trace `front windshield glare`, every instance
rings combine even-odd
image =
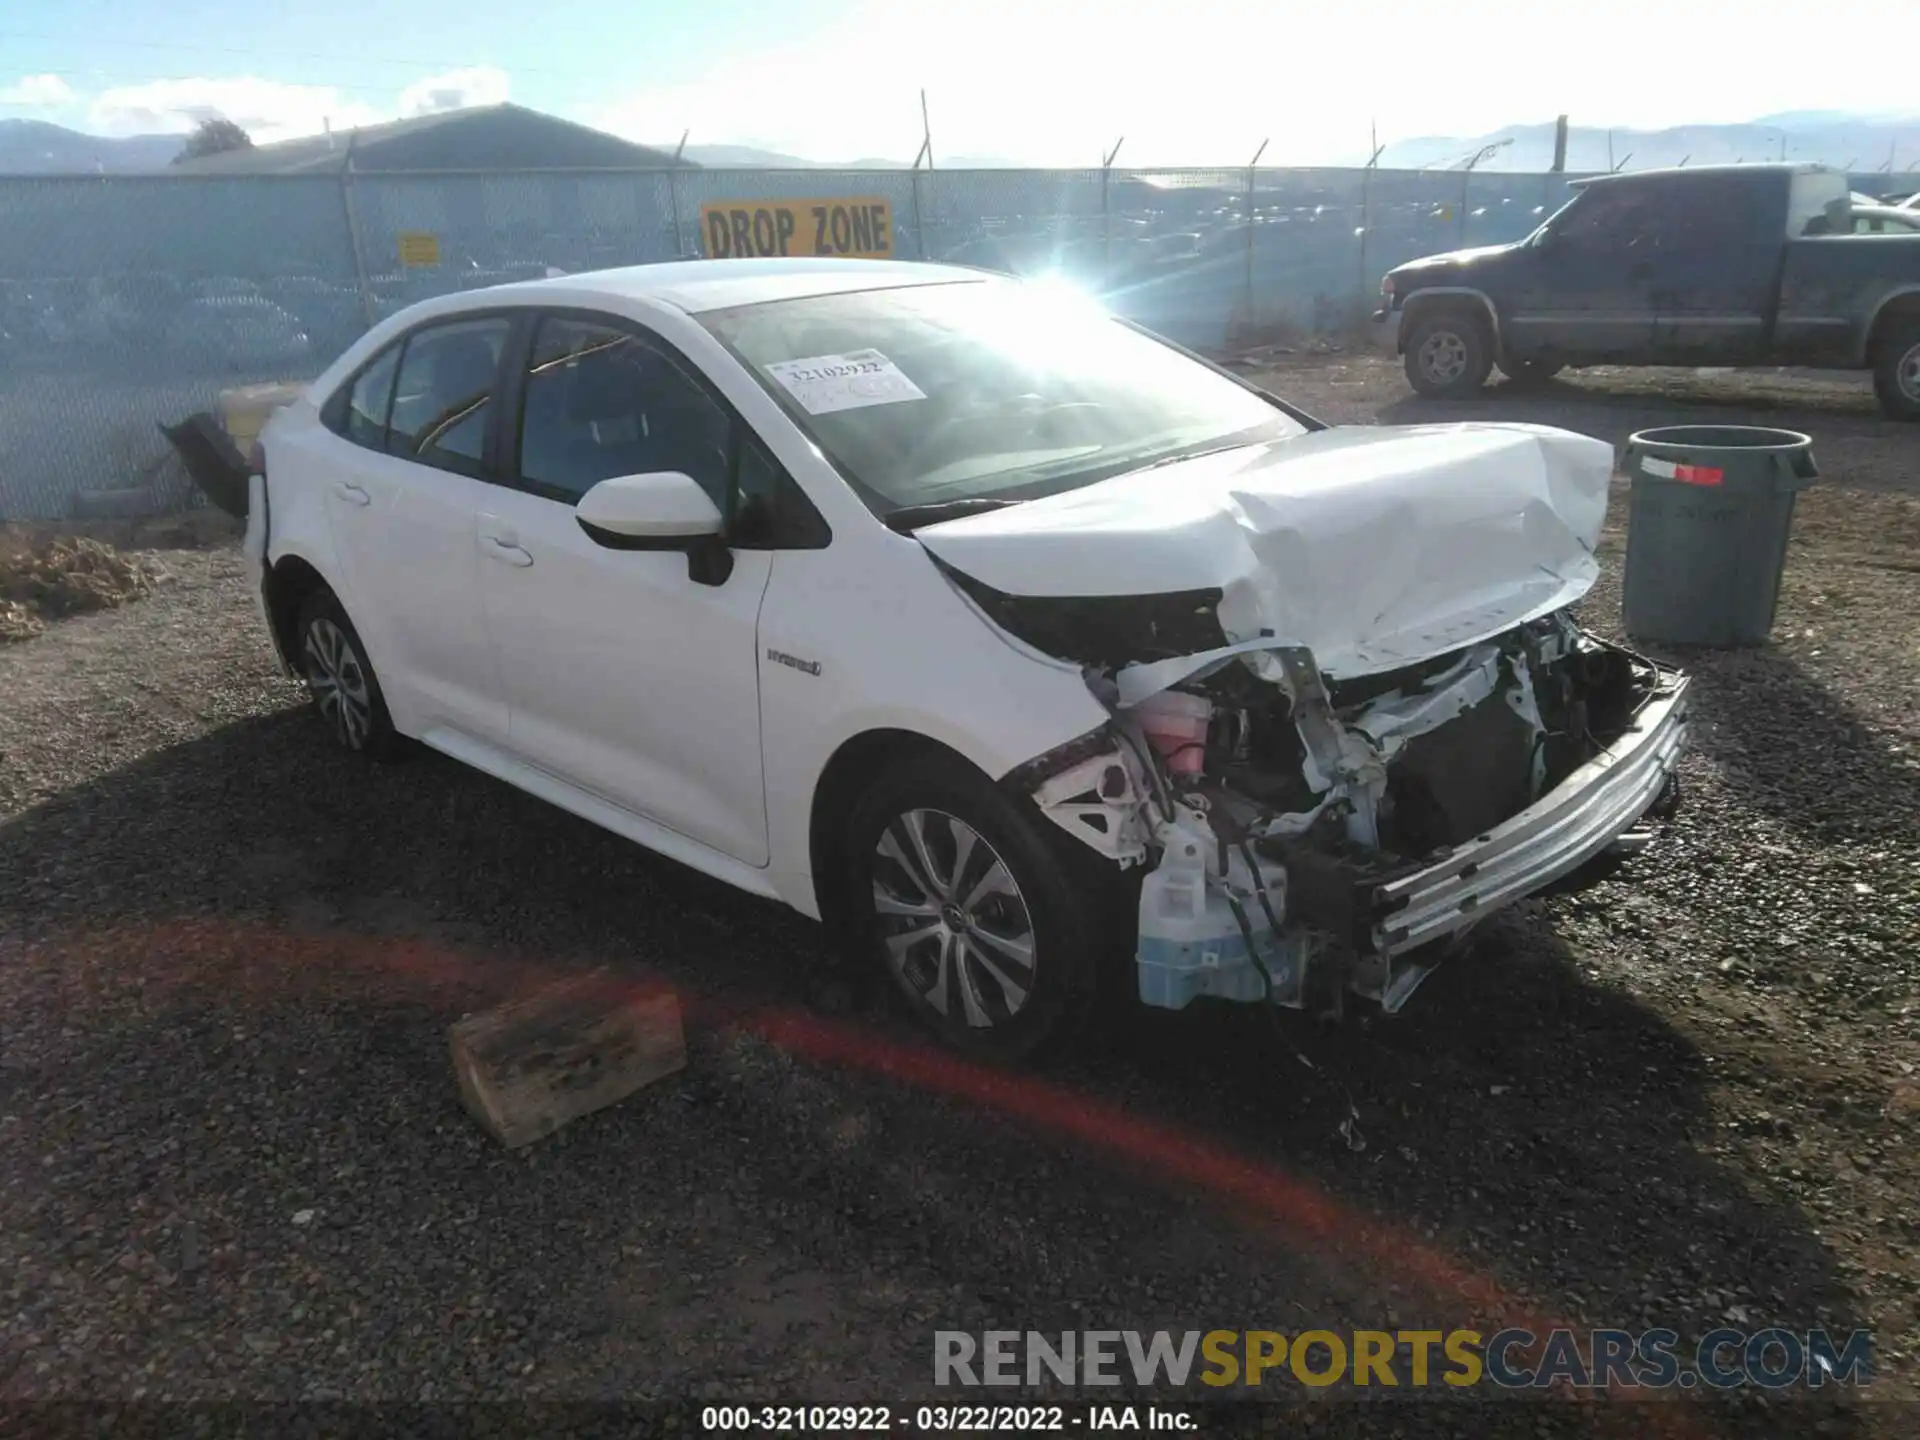
[[[765,303],[700,316],[852,481],[876,512],[983,497],[1021,499],[1056,493],[1181,454],[1299,435],[1303,427],[1246,388],[1100,312],[1090,301],[1040,285],[984,281],[904,287]]]

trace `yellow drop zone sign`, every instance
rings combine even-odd
[[[401,232],[397,235],[400,260],[403,267],[437,267],[440,263],[439,241],[436,234],[429,232]]]
[[[709,258],[807,256],[894,258],[891,206],[886,199],[869,197],[836,199],[714,202],[701,205],[701,224],[705,253]]]

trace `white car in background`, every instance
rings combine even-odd
[[[668,264],[505,286],[422,302],[378,325],[267,426],[251,484],[247,543],[272,637],[342,744],[384,758],[410,737],[692,867],[826,921],[850,948],[882,965],[920,1017],[964,1048],[1024,1054],[1086,1011],[1102,967],[1131,958],[1142,998],[1175,1007],[1201,995],[1291,1005],[1357,992],[1395,1009],[1450,942],[1497,909],[1646,838],[1642,817],[1667,805],[1685,729],[1685,679],[1583,633],[1566,613],[1593,582],[1612,457],[1600,441],[1526,424],[1334,429],[1059,290],[949,267],[883,262],[743,260]]]
[[[310,341],[297,318],[257,292],[206,293],[187,300],[166,326],[166,337],[180,357],[202,364],[251,369],[298,362],[309,353]]]
[[[1912,233],[1920,230],[1920,209],[1894,207],[1883,205],[1855,205],[1851,212],[1851,232],[1855,234]]]

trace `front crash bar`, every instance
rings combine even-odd
[[[1658,687],[1624,734],[1593,759],[1583,764],[1539,801],[1433,864],[1379,883],[1372,892],[1372,950],[1396,957],[1473,925],[1497,909],[1536,892],[1599,853],[1635,825],[1658,798],[1686,745],[1688,678],[1662,670]]]

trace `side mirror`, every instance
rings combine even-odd
[[[589,538],[607,549],[631,551],[679,551],[687,553],[689,577],[698,583],[720,586],[732,572],[733,556],[722,538],[723,516],[705,490],[685,472],[665,471],[618,477],[602,481],[587,491],[576,504],[576,521]]]
[[[666,471],[619,477],[602,481],[590,488],[576,504],[576,517],[583,530],[598,543],[615,549],[685,549],[702,537],[719,535],[723,518],[709,496],[692,478],[682,472]]]

